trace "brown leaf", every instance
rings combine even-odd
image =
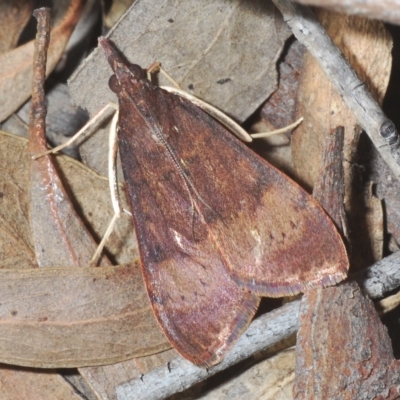
[[[0,54],[8,51],[14,48],[17,44],[20,35],[31,16],[34,5],[34,0],[15,0],[13,1],[4,1],[0,3]]]
[[[0,121],[5,119],[28,99],[31,93],[32,65],[34,43],[31,41],[8,52],[0,55]],[[51,40],[49,50],[47,70],[47,75],[54,69],[81,14],[84,3],[84,0],[72,0],[63,17],[51,32]]]
[[[29,182],[28,175],[28,163],[26,149],[26,140],[7,134],[1,132],[0,137],[0,147],[2,156],[0,158],[0,170],[1,168],[0,180],[0,268],[16,268],[20,269],[29,268],[33,268],[37,266],[33,249],[33,245],[29,228],[28,205],[27,190]]]
[[[77,394],[71,386],[67,383],[63,377],[58,374],[47,371],[45,372],[32,371],[28,369],[10,368],[4,369],[0,368],[0,391],[2,400],[28,399],[31,400],[47,400],[51,399],[64,400],[82,400],[82,397]]]
[[[121,313],[121,309],[134,307],[147,315],[150,332],[140,332],[141,355],[155,352],[153,344],[146,350],[147,345],[143,340],[158,334],[158,343],[162,343],[161,350],[168,347],[166,340],[159,330],[149,305],[140,273],[135,270],[137,278],[137,290],[130,288],[131,298],[125,298],[126,305],[116,304],[116,297],[109,301],[109,308],[102,304],[103,292],[96,289],[95,277],[87,278],[86,285],[81,289],[77,288],[75,283],[71,283],[69,288],[61,282],[58,292],[53,293],[53,301],[46,304],[32,293],[38,288],[45,279],[38,276],[46,276],[46,269],[12,271],[3,270],[4,274],[16,274],[14,278],[16,282],[23,277],[25,272],[37,282],[31,287],[25,285],[20,289],[11,290],[9,300],[20,302],[22,293],[35,299],[29,302],[32,310],[25,311],[26,320],[22,321],[20,327],[5,322],[3,336],[7,334],[12,344],[17,332],[24,332],[29,340],[35,341],[34,355],[30,354],[27,348],[14,346],[6,351],[12,352],[16,358],[13,362],[32,366],[42,365],[50,367],[51,365],[66,366],[97,364],[133,357],[136,350],[129,344],[129,351],[123,351],[123,356],[113,356],[111,351],[122,351],[118,345],[112,350],[112,342],[108,354],[103,354],[102,339],[111,340],[111,336],[125,335],[125,339],[120,338],[121,343],[128,341],[136,327],[136,322],[130,314]],[[29,160],[26,150],[27,141],[4,133],[0,137],[1,158],[0,191],[3,195],[0,199],[0,212],[3,232],[0,236],[0,246],[2,255],[7,267],[16,269],[36,267],[29,233],[28,214],[27,180]],[[80,204],[80,212],[99,236],[103,233],[112,215],[107,181],[101,178],[80,164],[66,157],[57,157],[63,177],[63,181]],[[111,251],[119,262],[125,262],[136,258],[135,245],[133,244],[130,218],[121,218],[115,234],[109,244]],[[81,361],[77,363],[72,353],[80,338],[83,347],[92,348],[93,362]],[[76,311],[80,301],[85,303],[85,296],[92,296],[92,301],[87,303],[88,313],[85,321],[74,316],[74,303]],[[42,292],[56,287],[55,281],[59,279],[62,273],[49,269],[50,276]],[[51,319],[46,323],[37,321],[41,318],[50,317],[46,314],[52,310],[58,310],[51,318],[71,318],[63,322],[51,323]],[[89,316],[108,311],[108,317],[99,322]],[[126,288],[126,281],[118,280],[115,297]],[[72,279],[80,273],[72,268],[65,272],[65,279]],[[60,348],[69,350],[70,356],[66,362],[58,352]],[[88,268],[81,274],[100,274],[101,269]],[[15,245],[16,249],[11,253],[13,264],[8,259],[8,253]],[[6,313],[7,318],[18,319],[22,315],[12,316]],[[41,354],[42,349],[46,353],[52,346],[53,352]],[[34,321],[29,320],[30,312]],[[118,268],[110,276],[118,273]],[[95,333],[96,339],[89,336]],[[7,307],[3,301],[1,307]],[[74,292],[73,297],[66,300]],[[127,232],[131,234],[129,239]]]
[[[58,174],[53,155],[49,154],[36,159],[30,158],[30,221],[37,263],[41,267],[45,267],[59,265],[81,267],[87,266],[96,249],[97,245],[82,220],[76,212],[73,204],[70,199]],[[47,151],[46,128],[45,118],[46,110],[44,87],[47,51],[49,45],[50,17],[49,10],[45,9],[35,10],[34,15],[38,20],[33,63],[32,95],[31,104],[29,134],[29,155],[35,155]],[[103,256],[100,265],[110,265],[109,260]]]
[[[27,140],[0,131],[0,148],[2,156],[0,160],[0,167],[2,171],[0,175],[0,220],[2,221],[0,231],[0,268],[33,268],[37,266],[35,259],[29,224],[28,197],[30,159],[27,150]],[[57,165],[62,176],[62,180],[68,192],[77,206],[78,212],[96,238],[101,238],[113,215],[109,192],[108,181],[87,168],[80,163],[67,157],[57,156]],[[132,228],[130,219],[122,216],[117,223],[116,228],[107,244],[107,251],[118,264],[131,262],[137,258],[137,246]]]
[[[113,1],[111,6],[107,13],[106,13],[104,17],[104,21],[103,21],[105,26],[110,29],[126,11],[131,5],[133,2],[133,0],[117,0]]]
[[[170,348],[169,344],[159,328],[152,313],[143,284],[140,270],[137,264],[123,266],[90,268],[43,268],[20,271],[0,270],[0,291],[2,298],[0,309],[0,362],[33,367],[50,368],[108,364],[131,358],[155,353]]]
[[[346,283],[337,287],[314,290],[307,293],[304,297],[300,317],[301,328],[299,329],[296,350],[297,356],[296,369],[297,373],[294,391],[296,399],[312,399],[316,398],[337,399],[395,399],[399,399],[400,369],[400,361],[394,359],[390,340],[386,329],[380,321],[372,302],[364,297],[356,283]]]

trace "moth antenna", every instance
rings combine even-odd
[[[223,125],[231,132],[240,139],[245,142],[252,142],[252,138],[242,127],[229,117],[221,111],[211,105],[188,93],[182,90],[175,88],[167,86],[162,86],[161,88],[169,92],[177,95],[190,101],[197,106],[210,115],[218,121]]]
[[[291,124],[279,129],[274,130],[267,132],[258,133],[250,134],[250,135],[253,139],[260,138],[264,138],[272,136],[278,134],[286,132],[295,128],[305,119],[302,117],[298,119],[298,120]]]

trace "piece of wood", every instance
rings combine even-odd
[[[344,398],[355,399],[386,399],[390,400],[399,399],[400,372],[400,361],[394,358],[390,338],[386,328],[382,323],[372,302],[363,296],[358,285],[354,282],[348,282],[337,287],[307,292],[302,301],[300,317],[300,326],[296,350],[296,368],[297,374],[294,389],[295,399],[299,400],[318,399],[340,399]]]
[[[10,368],[8,369],[1,369],[0,380],[0,391],[2,400],[17,400],[15,399],[44,400],[54,399],[61,400],[84,400],[81,396],[77,394],[71,385],[65,381],[61,375],[52,371],[37,371],[26,369]]]
[[[374,145],[395,175],[396,179],[400,179],[400,147],[400,138],[393,123],[387,118],[364,84],[359,78],[341,52],[333,43],[321,25],[307,7],[295,4],[288,0],[273,0],[297,38],[311,53],[318,61],[333,85],[353,112],[362,128],[366,131]]]

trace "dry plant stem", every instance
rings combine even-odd
[[[184,390],[205,379],[239,362],[260,351],[265,350],[295,333],[298,328],[298,317],[300,301],[295,301],[269,313],[263,315],[255,320],[245,332],[234,347],[221,364],[207,370],[197,367],[180,357],[176,359],[168,365],[156,369],[138,379],[133,380],[117,387],[118,399],[125,400],[133,398],[138,399],[162,399]],[[372,299],[379,298],[400,286],[400,271],[398,267],[400,260],[400,251],[381,260],[370,267],[350,277],[351,280],[357,281],[364,293]]]
[[[400,3],[396,0],[296,0],[297,3],[327,8],[335,11],[366,17],[373,19],[378,19],[395,24],[400,24]]]
[[[30,134],[38,138],[36,146],[38,146],[42,148],[46,146],[45,127],[45,120],[46,114],[45,101],[44,84],[46,73],[47,52],[50,40],[50,14],[49,9],[42,8],[34,11],[33,15],[35,16],[38,22],[37,28],[37,32],[34,50],[33,65],[32,90],[32,98],[30,116]],[[30,150],[35,151],[32,147],[32,141],[30,141]]]
[[[355,115],[362,128],[366,131],[375,146],[396,177],[400,178],[400,138],[393,123],[387,118],[364,84],[357,75],[340,51],[334,44],[324,29],[307,7],[294,4],[288,0],[273,0],[296,37],[310,52],[315,58],[345,102]]]

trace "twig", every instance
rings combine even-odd
[[[273,0],[296,37],[310,52],[315,58],[345,102],[353,112],[361,126],[366,132],[382,157],[396,176],[400,179],[400,138],[392,121],[387,118],[379,106],[338,48],[334,44],[324,29],[307,7],[294,4],[288,0]]]
[[[400,3],[396,0],[296,0],[297,3],[327,8],[335,11],[366,17],[373,19],[378,19],[395,24],[400,24]]]
[[[45,122],[46,112],[44,86],[46,75],[47,52],[50,40],[50,10],[47,8],[42,8],[34,11],[33,14],[38,21],[36,38],[34,48],[32,86],[32,97],[30,113],[30,125],[29,134],[31,139],[29,143],[30,152],[38,151],[46,149]]]
[[[271,312],[263,315],[254,321],[238,341],[236,345],[222,363],[208,370],[197,367],[182,358],[177,358],[169,364],[155,369],[142,377],[123,384],[117,387],[118,400],[139,399],[163,399],[177,392],[182,391],[207,378],[248,357],[257,352],[265,350],[296,332],[298,328],[298,317],[300,301],[295,301]],[[359,273],[355,274],[351,278],[357,281],[365,294],[372,298],[378,298],[400,286],[400,271],[398,267],[400,260],[400,252],[397,252]]]

